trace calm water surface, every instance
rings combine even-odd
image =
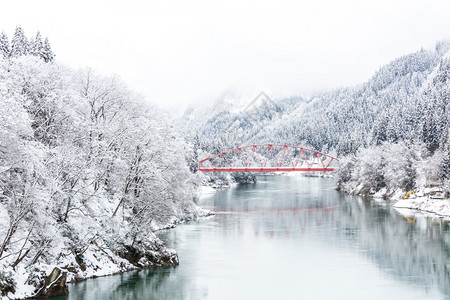
[[[302,299],[450,299],[450,228],[448,223],[435,218],[406,216],[381,202],[347,195],[335,191],[334,179],[299,177],[265,176],[259,178],[258,183],[219,191],[215,194],[203,195],[199,205],[217,212],[215,216],[189,223],[161,233],[160,237],[179,252],[180,263],[179,267],[131,272],[125,274],[94,279],[71,285],[69,297],[59,299]]]

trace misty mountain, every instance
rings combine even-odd
[[[178,129],[185,133],[189,142],[197,141],[193,151],[201,150],[202,154],[218,153],[233,147],[261,143],[276,143],[308,147],[343,158],[341,165],[340,186],[352,192],[361,180],[354,176],[365,176],[363,172],[378,173],[378,178],[366,187],[367,193],[372,193],[385,187],[392,190],[397,188],[406,189],[422,186],[431,181],[445,181],[449,173],[443,161],[449,156],[449,64],[449,55],[450,43],[445,41],[437,43],[435,49],[418,51],[398,58],[382,67],[367,81],[359,85],[322,93],[309,98],[297,97],[261,101],[267,105],[257,105],[248,109],[242,105],[240,110],[232,106],[228,106],[221,100],[201,109],[189,109],[176,123]],[[380,158],[380,165],[369,166],[360,173],[350,167],[361,163],[362,156],[367,155],[367,149],[379,149],[372,155],[401,156],[406,150],[410,150],[411,161],[400,167],[404,169],[404,177],[408,178],[399,183],[390,182],[388,187],[385,177],[392,173],[386,157]],[[435,171],[428,170],[425,176],[420,163],[429,159],[437,160]]]

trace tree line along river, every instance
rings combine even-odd
[[[69,296],[56,299],[309,299],[426,299],[444,299],[450,297],[450,226],[446,221],[421,215],[414,216],[412,211],[397,211],[384,201],[347,195],[335,190],[335,180],[328,178],[276,176],[258,176],[258,183],[220,190],[215,193],[202,195],[199,206],[215,211],[216,215],[182,225],[159,233],[160,237],[179,252],[180,265],[176,267],[137,271],[89,280],[71,285]]]

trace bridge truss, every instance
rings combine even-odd
[[[277,144],[261,144],[259,145],[253,145],[235,148],[222,152],[201,160],[199,163],[199,171],[206,172],[230,172],[234,171],[241,172],[254,172],[301,171],[305,172],[314,171],[319,172],[336,170],[331,164],[339,159],[326,154],[313,150],[302,147]]]

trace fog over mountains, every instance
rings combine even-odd
[[[29,39],[19,26],[11,40],[2,32],[0,39],[0,294],[23,298],[33,296],[45,297],[65,292],[66,282],[147,267],[177,265],[178,257],[174,250],[166,248],[153,232],[209,213],[195,205],[200,185],[224,186],[236,181],[242,183],[254,182],[254,174],[199,174],[197,170],[200,159],[238,146],[273,143],[308,147],[339,157],[338,188],[350,193],[371,195],[378,193],[387,197],[413,189],[419,191],[432,184],[450,192],[450,41],[438,42],[433,50],[421,50],[401,57],[383,66],[365,83],[308,97],[296,96],[274,99],[262,92],[246,102],[229,93],[205,106],[191,106],[182,116],[171,123],[157,108],[129,89],[125,83],[115,76],[103,76],[90,69],[74,70],[57,62],[48,41],[38,33]],[[60,281],[57,285],[46,281],[53,277]],[[46,288],[60,286],[62,290]]]
[[[436,43],[435,49],[418,51],[401,57],[381,67],[368,81],[356,86],[327,92],[308,98],[297,96],[279,99],[271,99],[264,94],[258,95],[253,102],[235,105],[236,99],[224,97],[206,106],[188,109],[182,117],[175,121],[175,126],[192,143],[206,155],[220,152],[233,147],[259,143],[277,143],[308,147],[337,156],[342,159],[340,169],[340,186],[350,192],[361,184],[360,193],[373,193],[383,188],[389,190],[419,188],[431,181],[437,181],[449,188],[450,169],[449,118],[450,107],[449,101],[450,41]],[[401,160],[394,165],[388,164],[390,160]]]

